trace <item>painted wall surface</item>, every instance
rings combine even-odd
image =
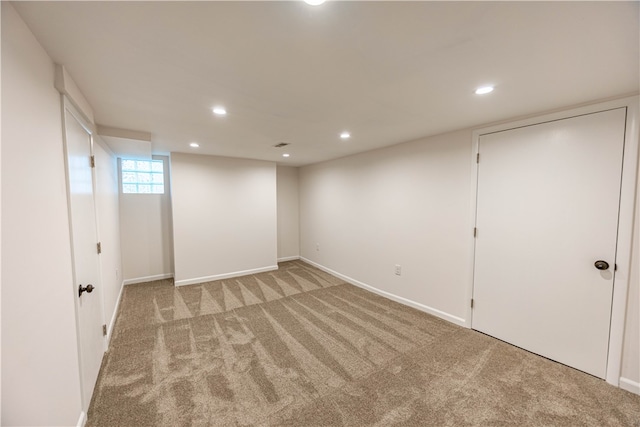
[[[467,305],[470,297],[466,292],[471,278],[471,261],[472,239],[468,238],[472,226],[470,198],[474,190],[470,186],[472,166],[471,131],[458,131],[323,163],[300,168],[300,225],[301,257],[389,294],[405,299],[456,323],[463,324],[466,320]],[[621,378],[631,381],[637,391],[640,382],[639,317],[640,293],[638,289],[640,263],[638,206],[636,206],[633,259],[628,302]],[[401,266],[401,276],[394,275],[395,263]]]
[[[281,166],[277,166],[277,213],[278,235],[278,250],[277,255],[279,260],[299,257],[300,253],[299,248],[299,208],[298,185],[298,168]]]
[[[76,425],[81,413],[81,402],[74,300],[75,288],[72,279],[70,242],[61,118],[60,96],[54,87],[54,64],[8,1],[2,3],[2,166],[2,341],[2,425]]]
[[[95,194],[99,242],[101,242],[102,250],[100,257],[102,291],[105,317],[105,321],[110,331],[122,285],[122,273],[119,216],[119,202],[117,158],[109,149],[107,145],[98,136],[94,136],[94,154],[96,161],[96,190]]]
[[[444,314],[446,319],[463,324],[469,299],[467,295],[470,275],[471,189],[471,131],[460,131],[300,168],[300,216],[301,256],[325,267],[378,289],[409,300]],[[395,264],[401,267],[401,276],[395,274]]]
[[[174,271],[173,260],[173,240],[172,231],[170,177],[168,156],[154,156],[153,159],[164,161],[165,193],[161,195],[153,194],[120,194],[120,230],[122,253],[122,262],[123,276],[125,284],[143,282],[172,276]]]
[[[631,268],[626,321],[625,326],[625,333],[623,351],[623,359],[621,377],[625,380],[635,383],[636,392],[640,394],[640,282],[640,178],[636,190],[636,199]]]
[[[277,263],[276,164],[269,162],[211,156],[172,153],[171,158],[175,275],[176,285],[202,282],[237,274],[276,268]]]

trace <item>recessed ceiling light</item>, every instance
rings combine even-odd
[[[214,107],[212,110],[214,114],[221,116],[223,116],[227,114],[226,108],[222,107],[217,106],[219,107]]]
[[[340,138],[345,139],[347,139],[351,137],[350,133],[345,131],[340,134]]]
[[[286,153],[285,152],[282,156],[286,158],[290,157],[290,154]]]
[[[475,94],[476,94],[480,95],[489,93],[493,91],[495,87],[491,86],[482,86],[484,87],[480,87],[475,90]]]
[[[326,1],[324,0],[304,0],[307,4],[315,6],[323,4]]]
[[[196,142],[192,142],[188,145],[193,148],[198,148],[199,146],[200,145]]]

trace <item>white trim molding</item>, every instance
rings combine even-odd
[[[474,130],[472,134],[472,197],[471,204],[473,211],[471,230],[475,225],[475,217],[477,190],[477,167],[476,158],[480,136],[484,134],[557,120],[619,108],[627,108],[621,187],[616,258],[617,270],[614,277],[607,366],[605,379],[608,383],[622,388],[620,375],[621,371],[623,341],[627,299],[627,293],[632,259],[631,254],[633,231],[634,207],[636,191],[636,173],[638,166],[638,149],[640,137],[640,125],[639,96],[628,97],[595,103],[589,105],[563,110],[515,121],[502,123]],[[474,243],[470,259],[472,272],[467,291],[470,299],[473,294],[473,278],[475,246]],[[470,328],[473,321],[471,307],[467,311]],[[637,384],[629,380],[626,385]]]
[[[87,421],[87,417],[85,412],[83,410],[80,415],[77,423],[77,427],[84,427]]]
[[[619,100],[620,106],[627,106],[627,118],[625,134],[625,140],[619,210],[618,237],[616,251],[616,262],[617,270],[614,276],[614,283],[610,329],[609,347],[606,380],[610,384],[619,385],[622,363],[624,334],[629,284],[632,264],[633,227],[635,208],[636,185],[638,162],[638,152],[640,141],[640,111],[638,103],[640,98],[637,96]]]
[[[93,128],[94,118],[93,111],[89,103],[63,65],[55,64],[54,86],[61,94],[66,96],[69,100],[83,116],[85,120],[91,123]]]
[[[332,275],[342,279],[349,283],[389,299],[443,319],[460,326],[465,326],[465,319],[458,317],[434,308],[422,304],[414,301],[376,288],[372,286],[330,269],[322,265],[316,263],[304,257],[300,257],[300,260]]]
[[[278,270],[277,264],[275,265],[269,266],[255,269],[240,271],[221,274],[196,278],[180,280],[175,282],[175,286],[183,286],[202,283],[230,278],[243,276],[265,272],[271,271]]]
[[[173,278],[175,274],[171,273],[164,273],[166,274],[161,274],[143,277],[134,278],[130,279],[126,279],[123,281],[123,285],[128,285],[148,282]]]
[[[632,380],[622,377],[620,377],[619,383],[619,387],[622,389],[638,395],[640,395],[640,383],[632,381]]]
[[[124,282],[122,281],[119,293],[110,322],[107,329],[106,344],[106,350],[109,349],[112,332],[114,327],[118,312],[123,293],[124,287]]]
[[[290,256],[286,257],[278,258],[277,261],[278,263],[283,262],[296,260],[300,260],[302,258],[299,256]]]

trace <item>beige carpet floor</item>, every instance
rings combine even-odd
[[[393,426],[640,426],[640,396],[612,387],[601,380],[507,344],[386,299],[346,283],[304,263],[297,261],[282,263],[278,271],[184,287],[175,288],[169,280],[125,287],[110,347],[105,356],[88,417],[88,426]]]

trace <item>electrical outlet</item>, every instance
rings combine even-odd
[[[316,251],[320,251],[320,246],[318,242],[316,245]]]
[[[398,264],[396,264],[395,267],[395,275],[396,275],[400,276],[401,274],[401,266]]]

